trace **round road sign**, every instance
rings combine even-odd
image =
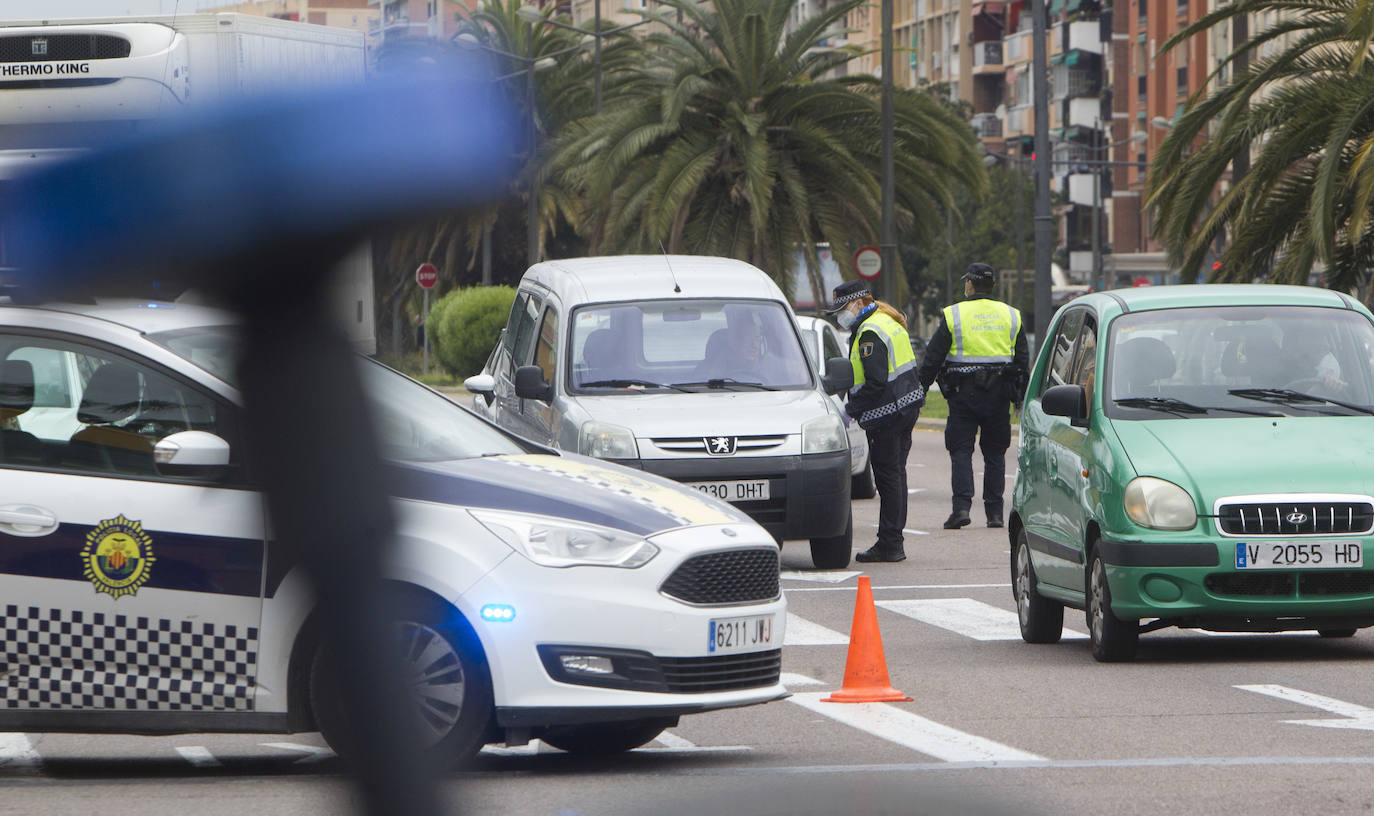
[[[422,287],[426,289],[430,289],[434,287],[437,281],[438,271],[436,266],[430,263],[424,263],[418,267],[415,274],[417,283]]]
[[[858,249],[854,256],[854,262],[857,274],[865,280],[874,280],[878,278],[882,269],[882,258],[878,247],[865,246]]]

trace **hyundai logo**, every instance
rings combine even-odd
[[[703,437],[707,453],[714,456],[725,456],[734,454],[736,450],[736,438],[725,436]]]
[[[1298,512],[1294,512],[1286,515],[1286,521],[1291,524],[1296,525],[1300,525],[1305,524],[1308,520],[1308,516],[1304,513]]]

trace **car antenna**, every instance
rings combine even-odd
[[[660,248],[665,260],[665,264],[673,279],[674,285],[674,293],[681,293],[680,285],[679,284],[668,260],[668,254],[660,238]]]

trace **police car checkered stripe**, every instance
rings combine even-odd
[[[619,485],[588,475],[554,467],[549,467],[522,460],[507,460],[503,461],[516,466],[536,471],[548,473],[573,480],[603,490],[607,490],[624,496],[670,519],[674,525],[685,526],[693,523],[691,519],[674,512],[669,508],[649,497]]]
[[[0,619],[0,706],[11,709],[252,710],[258,642],[257,628],[100,613],[7,605]]]

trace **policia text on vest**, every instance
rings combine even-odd
[[[943,527],[956,530],[971,523],[970,512],[975,488],[972,463],[975,438],[984,458],[983,501],[988,527],[1003,526],[1003,493],[1005,485],[1005,452],[1011,441],[1010,406],[1022,402],[1028,371],[1028,349],[1020,313],[1013,306],[986,297],[994,279],[991,267],[974,263],[965,274],[966,291],[972,299],[944,308],[941,325],[931,339],[918,377],[925,388],[937,380],[950,408],[944,438],[951,460],[951,513]]]

